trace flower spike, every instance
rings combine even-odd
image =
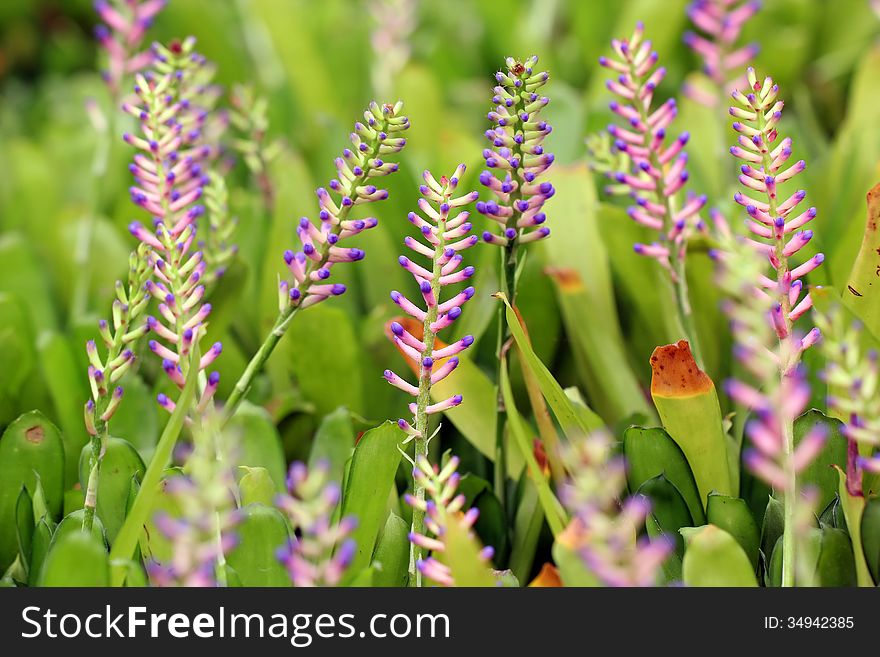
[[[446,548],[446,539],[449,533],[448,528],[451,523],[457,523],[471,540],[476,540],[472,529],[479,515],[477,508],[465,509],[465,496],[456,492],[460,477],[457,471],[459,458],[453,455],[442,469],[429,463],[426,457],[421,455],[416,458],[413,470],[413,479],[417,486],[427,494],[422,497],[406,494],[405,499],[415,512],[425,514],[425,526],[423,531],[409,533],[412,545],[433,554],[429,557],[417,559],[416,567],[421,575],[441,586],[455,586],[452,570],[441,560]],[[488,564],[494,555],[494,548],[486,546],[478,551],[479,559]]]
[[[95,0],[94,5],[95,10],[102,22],[95,27],[95,36],[108,55],[108,69],[103,72],[103,77],[114,97],[118,94],[122,80],[125,76],[147,68],[153,61],[153,51],[140,49],[146,30],[150,27],[155,17],[167,4],[167,0]]]
[[[495,76],[497,83],[493,100],[496,108],[487,115],[494,127],[484,133],[491,145],[482,152],[487,169],[480,174],[480,182],[494,193],[498,200],[477,203],[476,210],[498,224],[499,232],[487,232],[483,234],[484,242],[512,249],[516,243],[526,243],[547,237],[551,230],[543,225],[546,219],[543,209],[544,202],[555,194],[552,184],[538,180],[553,163],[554,155],[544,152],[543,141],[552,130],[551,126],[540,117],[540,113],[550,100],[536,92],[549,80],[549,73],[534,70],[538,57],[533,56],[522,63],[509,56],[506,60],[506,72],[499,71]]]
[[[279,509],[286,514],[298,537],[278,549],[278,558],[286,567],[294,585],[298,587],[335,586],[340,582],[355,554],[355,542],[349,535],[356,527],[356,517],[345,517],[338,521],[331,520],[342,493],[339,486],[328,479],[328,465],[321,462],[309,471],[303,463],[296,462],[291,465],[287,480],[288,493],[278,496],[276,503]]]
[[[406,140],[399,134],[409,128],[409,119],[401,114],[402,102],[380,106],[374,101],[364,113],[365,123],[356,123],[350,138],[353,148],[346,148],[336,161],[337,177],[331,180],[326,188],[322,187],[316,190],[319,207],[319,226],[303,216],[296,231],[302,244],[302,251],[285,253],[284,259],[292,275],[292,281],[283,283],[287,296],[282,301],[282,313],[287,306],[305,308],[345,292],[345,285],[324,283],[334,263],[358,261],[364,257],[364,252],[356,248],[343,248],[340,244],[344,239],[376,226],[378,222],[375,218],[352,220],[348,218],[352,207],[386,199],[389,192],[376,186],[376,179],[397,171],[398,165],[385,159],[389,155],[397,153],[405,147]]]
[[[410,407],[413,412],[415,428],[407,440],[417,437],[426,440],[427,416],[457,406],[462,400],[459,394],[434,404],[429,404],[431,387],[453,372],[459,363],[457,355],[473,343],[470,335],[442,349],[435,349],[435,334],[450,325],[462,314],[462,306],[474,295],[474,287],[467,287],[444,301],[441,297],[445,287],[465,282],[474,275],[474,267],[463,265],[462,252],[477,243],[478,238],[470,233],[469,213],[461,208],[475,201],[478,195],[475,191],[456,196],[456,188],[466,168],[462,163],[449,178],[442,176],[438,182],[428,170],[422,175],[426,183],[419,188],[423,197],[418,203],[423,216],[412,211],[407,218],[418,228],[423,240],[407,237],[404,243],[420,258],[429,258],[428,269],[401,255],[398,264],[414,276],[421,298],[414,302],[399,292],[392,291],[391,298],[402,310],[422,324],[423,329],[421,339],[413,335],[399,322],[391,323],[391,339],[419,372],[418,386],[412,385],[390,370],[385,370],[386,381],[418,399]]]
[[[757,0],[695,0],[688,8],[687,13],[697,32],[685,32],[684,43],[703,60],[703,73],[723,96],[744,85],[745,78],[733,72],[739,71],[757,55],[760,49],[756,43],[738,47],[736,43],[745,24],[760,10],[761,2]],[[688,97],[710,108],[719,105],[719,93],[711,93],[699,86],[685,84],[683,91]]]
[[[560,499],[570,513],[572,518],[567,528],[556,540],[578,554],[588,570],[607,586],[652,586],[657,584],[660,567],[669,555],[674,544],[668,539],[637,538],[650,512],[650,506],[646,497],[634,496],[620,501],[626,486],[625,466],[622,457],[612,457],[612,439],[604,432],[595,432],[589,436],[572,442],[563,456],[572,474],[560,491]]]

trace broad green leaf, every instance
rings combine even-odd
[[[32,324],[27,308],[21,300],[15,295],[0,292],[0,367],[4,373],[0,383],[0,423],[13,420],[2,407],[18,399],[21,392],[21,387],[30,374],[35,362],[34,340]],[[9,412],[14,412],[11,408]]]
[[[351,537],[355,540],[357,548],[349,572],[356,573],[369,565],[379,531],[387,518],[386,508],[389,494],[394,485],[394,479],[401,457],[398,447],[403,438],[403,433],[394,422],[387,422],[365,433],[361,438],[354,451],[348,476],[345,485],[342,503],[342,517],[355,516],[359,522]]]
[[[821,537],[821,542],[816,574],[817,578],[816,585],[824,587],[853,587],[857,585],[857,577],[853,547],[849,536],[845,530],[828,527],[819,530]]]
[[[285,339],[293,344],[289,354],[291,369],[297,378],[299,386],[305,398],[313,404],[318,415],[324,415],[345,404],[356,412],[363,412],[363,388],[362,357],[359,346],[359,340],[350,316],[343,310],[327,302],[299,314],[291,324]]]
[[[68,340],[58,333],[46,331],[39,336],[37,347],[41,372],[52,399],[62,432],[65,455],[65,488],[70,488],[77,480],[79,454],[88,442],[88,435],[84,427],[83,414],[83,400],[88,398],[87,379],[77,366]]]
[[[509,567],[519,581],[526,581],[532,569],[545,517],[539,498],[537,488],[528,476],[522,476],[521,481],[522,494],[516,507],[516,513],[513,525],[513,537]]]
[[[839,420],[828,417],[819,410],[811,409],[796,419],[794,423],[794,437],[795,447],[817,425],[823,425],[827,431],[827,440],[822,450],[806,469],[798,475],[798,483],[802,486],[811,486],[817,489],[819,493],[817,507],[821,509],[828,505],[838,494],[838,478],[833,466],[845,469],[847,461],[847,441],[841,432],[842,424]]]
[[[277,487],[264,467],[239,466],[244,473],[239,480],[239,488],[242,507],[255,503],[271,506],[277,493]]]
[[[38,585],[45,587],[101,587],[108,586],[110,580],[108,555],[102,541],[91,535],[78,530],[60,536],[58,540],[54,540],[44,561]]]
[[[156,403],[155,394],[144,382],[140,376],[128,375],[123,379],[125,392],[124,400],[114,415],[111,422],[111,430],[113,434],[125,439],[136,449],[146,464],[151,460],[161,428],[159,414],[160,409]],[[224,359],[228,350],[224,344]]]
[[[774,497],[770,495],[764,515],[761,532],[761,551],[764,557],[765,568],[769,569],[775,547],[783,534],[784,526],[784,508],[782,502]]]
[[[80,509],[64,517],[58,524],[52,536],[52,543],[62,539],[67,534],[83,532],[83,525],[84,511]],[[91,529],[91,533],[95,539],[99,541],[103,546],[106,542],[106,536],[104,528],[100,518],[96,516]]]
[[[262,467],[267,470],[279,493],[285,489],[286,462],[280,436],[268,413],[262,408],[243,401],[227,425],[227,430],[237,450],[235,457],[239,465],[250,467]],[[237,473],[243,476],[243,470]]]
[[[323,462],[329,467],[328,475],[331,480],[338,482],[342,481],[346,462],[351,456],[355,441],[356,434],[352,424],[350,412],[344,407],[340,407],[323,418],[312,443],[308,461],[309,468],[315,467],[318,463]]]
[[[61,437],[57,428],[36,410],[22,415],[7,427],[0,440],[0,531],[0,572],[4,572],[13,562],[18,552],[15,518],[16,505],[23,484],[32,496],[36,493],[36,483],[41,480],[48,509],[52,519],[58,517],[62,508],[64,472],[64,451]]]
[[[241,586],[264,587],[287,587],[292,584],[286,569],[276,556],[278,549],[286,545],[289,535],[287,522],[283,515],[275,508],[257,503],[244,506],[240,509],[241,519],[235,529],[238,540],[236,547],[227,554],[226,560],[238,575]]]
[[[692,471],[681,449],[663,428],[630,427],[624,432],[623,451],[628,466],[627,473],[628,487],[631,492],[636,492],[643,483],[662,474],[676,489],[685,501],[695,523],[699,525],[705,523],[705,513]]]
[[[554,235],[539,246],[543,249],[545,266],[551,267],[564,323],[579,366],[578,371],[589,394],[592,404],[610,425],[633,412],[652,413],[641,392],[636,378],[629,366],[614,297],[608,253],[602,240],[598,223],[598,205],[590,173],[585,164],[557,167],[554,171]]]
[[[685,585],[695,587],[756,587],[757,583],[753,569],[748,557],[736,540],[727,532],[713,525],[707,525],[690,532],[686,535],[687,545],[683,561],[683,580]]]
[[[12,293],[22,300],[26,300],[32,326],[38,331],[44,329],[54,329],[57,325],[57,313],[52,304],[52,296],[46,269],[40,262],[31,244],[20,235],[15,233],[8,233],[0,238],[0,290]]]
[[[695,363],[687,342],[683,340],[676,344],[657,347],[651,357],[652,379],[651,394],[661,419],[663,426],[684,453],[696,479],[701,503],[705,504],[706,497],[713,490],[728,495],[736,495],[739,481],[732,476],[732,464],[735,460],[729,452],[729,448],[723,425],[717,393],[713,382]]]
[[[661,474],[644,482],[635,493],[646,497],[650,502],[650,515],[646,524],[648,533],[653,537],[663,536],[674,543],[675,553],[678,557],[679,577],[681,560],[684,554],[684,540],[679,531],[682,527],[693,527],[693,519],[685,501],[678,489],[662,474]]]
[[[125,519],[128,495],[133,478],[141,479],[145,473],[146,467],[134,447],[125,440],[110,436],[107,441],[98,477],[96,515],[101,518],[107,533],[107,538],[112,545]],[[84,446],[80,458],[80,485],[83,490],[87,489],[91,466],[91,446]]]
[[[371,566],[374,570],[373,585],[379,587],[406,587],[408,580],[408,567],[410,554],[409,529],[408,523],[394,513],[389,513],[382,532],[377,543]]]
[[[717,493],[713,493],[708,496],[707,507],[707,520],[709,524],[714,525],[727,532],[739,543],[752,565],[753,571],[757,569],[759,557],[760,539],[759,530],[744,500]]]

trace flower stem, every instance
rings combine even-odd
[[[431,368],[424,367],[424,358],[430,357],[434,350],[435,334],[431,327],[438,317],[438,305],[428,305],[427,313],[423,325],[423,337],[424,349],[422,353],[423,362],[420,366],[419,379],[419,392],[416,403],[415,428],[418,433],[414,439],[414,459],[417,463],[420,457],[428,458],[428,414],[426,409],[430,402],[431,380]],[[433,299],[440,299],[441,286],[440,282],[441,268],[438,257],[445,249],[445,240],[443,236],[446,231],[446,223],[449,212],[441,210],[438,222],[437,238],[439,242],[434,247],[436,255],[433,260],[432,276],[430,282]],[[424,550],[411,541],[410,547],[409,582],[410,587],[420,587],[422,583],[421,572],[416,568]],[[414,506],[412,513],[412,522],[411,531],[415,534],[425,534],[425,512]],[[425,501],[425,492],[421,478],[413,478],[413,494],[418,501]]]
[[[281,339],[285,334],[301,305],[293,306],[288,304],[279,314],[271,331],[249,362],[241,376],[236,383],[232,392],[225,405],[225,413],[227,421],[232,417],[257,376]],[[330,257],[330,245],[329,241],[319,246],[321,256],[320,261],[309,259],[306,266],[304,282],[306,286],[310,284],[311,274],[326,265]],[[353,205],[343,205],[337,215],[338,222],[331,232],[338,236],[342,229],[340,224],[347,219],[350,209]],[[366,169],[352,184],[352,190],[368,183],[370,169]],[[302,289],[304,301],[308,293],[308,287]],[[378,145],[375,150],[378,155]]]
[[[498,363],[497,374],[498,388],[496,422],[495,460],[494,479],[494,489],[503,509],[507,509],[506,482],[507,478],[507,453],[505,435],[506,409],[500,384],[502,372],[502,356],[511,336],[504,312],[505,306],[500,303],[498,313],[498,333],[496,353]],[[509,300],[512,307],[515,302],[516,288],[516,274],[518,263],[518,243],[512,239],[502,250],[501,275],[501,290]]]
[[[252,384],[254,379],[261,370],[280,340],[286,332],[297,312],[299,306],[287,306],[279,315],[271,331],[252,358],[237,382],[225,405],[226,420],[232,417]]]

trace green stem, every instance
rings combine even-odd
[[[496,422],[494,484],[494,489],[503,509],[507,509],[506,483],[507,479],[507,447],[505,439],[506,408],[500,383],[502,374],[502,360],[506,346],[511,337],[504,310],[505,306],[501,304],[498,311],[498,334],[496,350],[496,355],[498,364],[496,379],[498,383]],[[516,274],[518,263],[518,243],[514,240],[508,243],[502,251],[501,272],[501,290],[513,306],[515,302],[516,288]],[[516,202],[511,194],[511,205]]]
[[[423,337],[422,341],[425,346],[422,352],[422,359],[429,358],[433,353],[436,335],[430,326],[437,320],[441,288],[440,282],[441,272],[439,257],[445,250],[445,241],[443,236],[446,231],[446,223],[449,213],[441,210],[437,233],[438,244],[434,245],[435,255],[433,262],[431,285],[432,294],[437,303],[428,307],[423,325]],[[416,403],[415,428],[418,434],[414,439],[415,460],[428,457],[428,414],[426,410],[430,403],[431,381],[432,370],[420,363],[419,380],[419,392]],[[417,568],[417,564],[422,555],[423,549],[411,542],[410,549],[409,580],[410,587],[418,587],[422,586],[421,575]],[[422,535],[425,530],[425,513],[414,506],[412,514],[411,532]],[[425,501],[425,491],[423,485],[414,478],[413,493],[417,500]]]
[[[173,450],[195,398],[198,377],[190,376],[179,397],[176,407],[159,439],[152,459],[145,473],[137,495],[114,542],[110,552],[111,574],[111,585],[117,587],[124,585],[126,572],[144,526],[152,510],[163,472],[170,461]],[[194,341],[189,362],[191,368],[198,369],[200,354],[197,342]]]
[[[280,340],[284,335],[298,310],[299,306],[287,306],[279,315],[272,329],[250,361],[236,384],[225,405],[225,415],[227,420],[232,417],[252,384],[254,379],[263,367]]]

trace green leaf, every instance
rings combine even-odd
[[[852,542],[845,530],[826,527],[816,531],[820,531],[821,541],[816,574],[817,578],[816,585],[824,587],[854,587],[857,583],[857,576]]]
[[[33,534],[35,525],[34,520],[33,506],[31,498],[27,491],[26,487],[22,486],[16,503],[15,516],[15,525],[17,537],[18,549],[18,556],[25,568],[28,568],[30,563]]]
[[[705,506],[707,495],[714,490],[726,495],[736,496],[739,481],[733,477],[732,463],[736,461],[729,452],[728,443],[723,426],[718,396],[713,382],[695,363],[687,341],[680,341],[676,344],[657,347],[651,357],[652,376],[651,395],[660,417],[663,426],[685,455],[696,480],[701,502]]]
[[[40,262],[30,243],[18,234],[8,233],[0,238],[0,290],[11,293],[26,301],[31,324],[37,331],[44,329],[54,329],[57,325],[56,311],[52,304],[52,295],[46,269]]]
[[[718,493],[713,493],[708,496],[707,509],[707,523],[714,525],[727,532],[739,543],[752,565],[753,571],[757,569],[759,556],[760,542],[760,535],[759,530],[745,501],[738,498],[734,498]]]
[[[226,557],[228,563],[238,574],[241,586],[266,587],[291,587],[290,578],[284,566],[276,556],[278,549],[286,545],[289,539],[287,520],[277,509],[257,503],[244,506],[240,509],[241,519],[235,530],[239,541],[235,548]]]
[[[866,504],[862,514],[860,531],[863,553],[869,570],[874,582],[880,582],[880,498],[872,498]]]
[[[0,440],[0,531],[0,572],[4,572],[13,562],[18,552],[15,518],[16,506],[23,484],[33,497],[36,493],[37,482],[41,481],[45,496],[45,501],[52,518],[58,517],[61,511],[63,499],[64,461],[63,443],[58,429],[38,411],[32,411],[22,415],[7,427]]]
[[[705,523],[705,514],[693,474],[683,452],[663,428],[630,427],[624,432],[623,447],[624,456],[628,465],[627,476],[629,491],[636,492],[643,483],[660,475],[664,475],[680,494],[686,503],[694,521],[697,525]]]
[[[350,412],[344,407],[340,407],[323,418],[313,441],[309,455],[308,464],[310,469],[320,462],[327,463],[329,479],[341,484],[346,462],[351,457],[356,435],[352,424]]]
[[[369,565],[379,531],[387,518],[386,507],[401,457],[398,447],[403,437],[402,431],[392,422],[387,422],[363,434],[355,449],[345,486],[342,503],[342,517],[355,516],[359,522],[351,535],[357,547],[349,572],[356,573]]]
[[[65,534],[79,532],[83,532],[83,526],[84,510],[80,509],[65,516],[59,523],[52,536],[52,541],[60,540]],[[96,516],[91,529],[91,534],[103,544],[106,544],[106,535],[104,526],[100,518]]]
[[[132,445],[124,439],[108,437],[98,477],[98,485],[96,515],[102,520],[111,546],[125,519],[128,495],[133,478],[142,479],[146,468],[138,453]],[[87,488],[90,469],[91,450],[89,446],[84,446],[80,458],[80,484],[83,490]]]
[[[7,399],[17,399],[20,393],[20,389],[33,368],[35,360],[34,340],[32,324],[26,307],[18,296],[0,292],[0,367],[5,374],[0,381],[0,401]],[[4,417],[0,416],[0,421],[6,421]]]
[[[796,419],[794,423],[794,435],[795,447],[817,425],[823,425],[827,430],[827,440],[822,450],[806,469],[798,475],[798,485],[815,487],[819,491],[818,508],[825,508],[838,494],[838,477],[833,465],[845,469],[847,461],[847,441],[841,432],[843,423],[836,419],[827,416],[819,410],[811,409]]]
[[[507,563],[510,548],[509,529],[504,512],[498,499],[487,481],[473,474],[469,474],[461,479],[458,492],[465,495],[467,507],[478,509],[479,514],[473,528],[483,544],[492,546],[494,550],[493,560],[495,564],[502,564]]]
[[[296,377],[304,397],[314,405],[317,415],[326,415],[344,404],[358,412],[365,411],[363,404],[363,389],[362,356],[357,335],[350,315],[341,309],[329,304],[322,304],[298,315],[291,324],[286,339],[294,345],[289,354],[291,368]]]
[[[53,542],[45,559],[38,585],[45,587],[107,587],[110,579],[108,556],[102,541],[98,539],[92,534],[87,534],[81,531],[76,531],[63,534]]]
[[[774,552],[775,548],[782,536],[784,529],[784,508],[783,503],[774,497],[770,495],[764,515],[761,532],[761,551],[764,557],[765,572],[765,576],[769,576]]]
[[[680,533],[680,528],[693,526],[693,519],[685,501],[678,489],[662,474],[643,482],[635,493],[650,499],[650,516],[647,525],[648,534],[654,537],[665,536],[674,543],[680,569],[680,561],[684,554],[684,540]]]
[[[255,503],[259,503],[271,507],[278,489],[273,481],[264,467],[257,467],[239,466],[239,469],[244,472],[243,476],[239,479],[239,488],[241,500],[242,507]]]
[[[753,569],[748,557],[739,544],[729,533],[713,525],[707,525],[686,533],[687,545],[683,562],[683,580],[686,586],[701,587],[754,587],[758,586]]]
[[[561,504],[552,491],[547,478],[538,464],[533,452],[529,434],[516,407],[510,387],[506,362],[502,361],[501,371],[501,390],[507,414],[507,423],[509,432],[514,441],[526,464],[528,475],[537,487],[538,495],[551,530],[555,538],[561,534],[568,520],[567,514]]]
[[[532,571],[538,544],[544,524],[545,516],[539,498],[537,488],[530,478],[526,475],[521,477],[522,494],[516,507],[516,513],[513,526],[513,537],[509,567],[519,581],[526,581]]]
[[[243,401],[227,425],[227,430],[234,441],[237,448],[236,461],[242,466],[266,468],[278,492],[285,490],[286,462],[280,436],[269,414],[262,408],[245,401]]]
[[[563,238],[554,237],[541,243],[545,265],[553,268],[553,276],[564,324],[579,366],[578,372],[593,404],[608,424],[613,424],[634,412],[643,412],[650,416],[654,414],[646,402],[627,358],[615,301],[608,253],[600,234],[598,206],[591,174],[585,164],[569,165],[554,168],[554,232]]]
[[[593,413],[589,422],[584,422],[581,415],[576,412],[571,402],[560,385],[555,379],[545,365],[541,363],[532,349],[516,314],[505,297],[499,293],[498,297],[506,306],[505,315],[508,326],[522,357],[523,363],[533,374],[543,394],[561,427],[566,434],[579,433],[584,435],[604,427],[603,420]]]
[[[116,411],[111,421],[113,434],[123,438],[136,448],[139,454],[145,463],[149,462],[153,456],[160,431],[159,416],[159,409],[155,399],[155,394],[144,382],[139,375],[127,375],[124,379],[125,396],[124,401]],[[224,344],[224,358],[226,350]]]
[[[65,455],[65,488],[69,488],[77,482],[78,466],[77,459],[84,446],[88,444],[88,435],[85,429],[83,419],[83,400],[88,397],[87,379],[82,374],[71,351],[69,341],[61,335],[51,331],[45,331],[38,337],[37,348],[42,376],[50,393],[62,431]]]
[[[42,518],[37,522],[33,533],[31,551],[29,562],[28,585],[32,587],[37,585],[42,567],[52,539],[52,530],[49,525],[46,518]]]
[[[381,535],[378,540],[372,562],[372,567],[375,571],[373,577],[373,586],[380,587],[406,587],[408,580],[408,567],[410,554],[409,529],[408,523],[394,513],[389,513]]]

